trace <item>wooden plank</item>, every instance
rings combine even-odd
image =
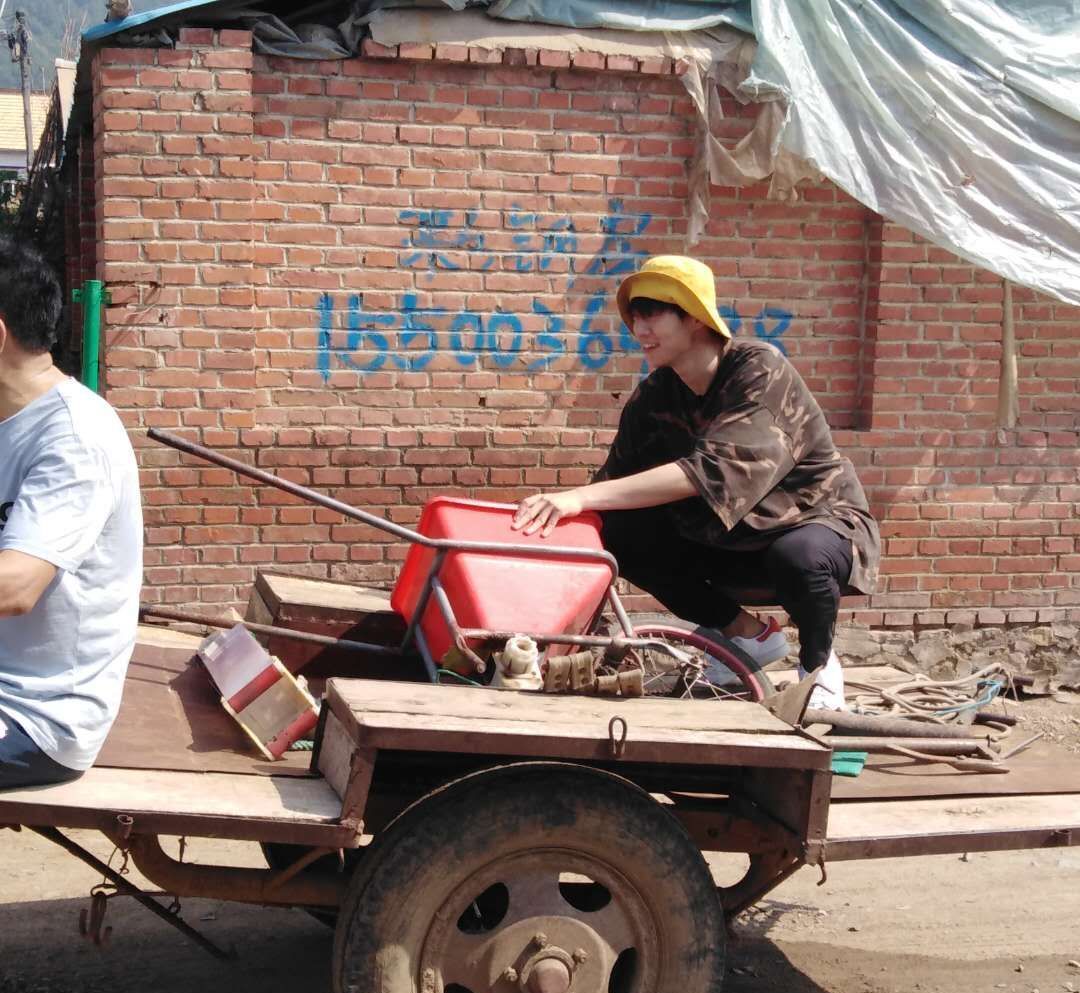
[[[1080,844],[1080,797],[1074,794],[835,803],[831,806],[826,856],[829,861],[1068,846]]]
[[[318,737],[316,755],[317,769],[339,797],[344,797],[352,769],[352,756],[356,747],[352,738],[344,728],[334,713],[327,708]]]
[[[195,659],[193,646],[165,646],[144,643],[141,630],[127,674],[120,711],[96,763],[97,767],[198,772],[229,772],[276,776],[308,774],[309,753],[289,752],[282,760],[271,762],[260,755],[238,725],[225,713],[211,680]]]
[[[389,593],[346,583],[259,571],[256,582],[256,588],[265,602],[267,609],[276,614],[284,604],[312,607],[335,611],[353,611],[359,613],[367,613],[391,610]]]
[[[341,802],[325,780],[313,777],[267,777],[213,773],[155,772],[133,770],[94,768],[75,781],[57,785],[0,792],[0,822],[39,826],[114,828],[117,814],[131,815],[135,833],[163,833],[262,841],[275,840],[315,844],[356,845],[356,829],[340,823]]]
[[[391,609],[388,593],[349,584],[259,571],[247,608],[249,619],[300,632],[307,632],[380,646],[397,647],[402,641],[406,626],[404,620]],[[307,643],[278,635],[263,635],[260,640],[271,654],[279,658],[294,674],[302,671],[311,684],[312,692],[319,695],[327,678],[337,676],[428,681],[420,658],[361,653]]]
[[[827,838],[829,843],[858,838],[916,838],[928,834],[945,833],[968,834],[1037,828],[1080,831],[1080,795],[1072,794],[836,803],[831,806]]]
[[[137,641],[140,645],[186,649],[193,655],[203,639],[201,636],[175,630],[171,628],[145,624],[140,624],[137,630]]]
[[[768,735],[791,735],[791,728],[757,704],[738,701],[689,701],[662,699],[583,696],[385,682],[366,682],[334,679],[328,686],[328,699],[347,727],[350,713],[357,715],[372,712],[395,713],[419,726],[432,717],[459,718],[474,722],[474,727],[488,721],[522,721],[571,728],[602,722],[605,729],[613,717],[623,717],[631,727],[675,731],[726,731]]]
[[[722,731],[683,731],[639,726],[628,720],[628,734],[621,754],[613,753],[607,721],[576,726],[534,721],[478,721],[468,718],[425,715],[423,725],[406,722],[400,713],[355,715],[355,740],[360,746],[382,750],[429,751],[635,763],[668,763],[694,765],[815,769],[828,767],[830,751],[795,736],[767,735]]]
[[[1080,793],[1080,765],[1075,756],[1059,744],[1040,740],[1025,751],[1007,760],[1008,773],[960,773],[946,765],[920,762],[899,756],[872,755],[858,777],[834,777],[832,790],[833,800],[879,800],[960,796]],[[1010,741],[1023,741],[1024,730],[1016,729]]]
[[[371,748],[357,748],[352,756],[351,766],[348,780],[342,796],[342,821],[354,826],[358,834],[363,829],[363,815],[370,791],[375,767],[376,751]]]

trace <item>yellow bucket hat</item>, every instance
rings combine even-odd
[[[698,319],[724,337],[730,338],[732,334],[716,309],[715,283],[713,274],[707,265],[690,257],[674,255],[662,255],[648,258],[637,272],[627,277],[621,284],[617,292],[617,305],[623,321],[628,327],[632,327],[629,305],[632,299],[643,297],[677,305],[690,315]]]

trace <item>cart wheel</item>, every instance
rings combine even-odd
[[[707,676],[687,679],[677,667],[670,656],[658,651],[642,651],[633,653],[644,671],[645,691],[647,695],[671,696],[690,699],[762,701],[775,690],[768,676],[755,661],[735,646],[718,631],[664,614],[631,614],[630,619],[635,637],[647,637],[666,642],[693,655],[698,661],[708,657]],[[607,632],[614,635],[622,630],[616,625]]]
[[[681,825],[641,789],[608,773],[561,763],[525,763],[472,774],[420,800],[378,837],[346,892],[335,937],[333,974],[337,993],[719,993],[723,976],[725,929],[719,896],[704,859]]]

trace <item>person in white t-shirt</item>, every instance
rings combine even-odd
[[[56,339],[61,309],[61,291],[52,270],[36,251],[0,238],[0,789],[75,779],[93,763],[119,708],[124,678],[135,640],[142,569],[142,519],[137,468],[130,441],[117,415],[105,401],[55,368],[49,351]]]

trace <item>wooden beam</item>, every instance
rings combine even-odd
[[[1001,364],[1000,369],[997,418],[999,429],[1014,429],[1018,420],[1019,409],[1018,400],[1018,377],[1012,286],[1006,278],[1003,282],[1004,290],[1002,331]]]

